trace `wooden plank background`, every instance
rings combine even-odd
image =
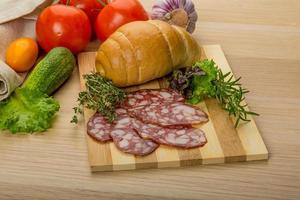
[[[84,127],[82,122],[79,127],[68,123],[72,116],[72,108],[75,104],[76,95],[79,91],[78,71],[75,71],[72,77],[64,87],[56,94],[56,98],[61,102],[61,110],[55,121],[55,126],[43,135],[23,136],[0,135],[0,199],[86,199],[90,200],[109,199],[123,199],[127,200],[148,199],[159,199],[163,200],[178,199],[225,199],[238,200],[267,199],[274,200],[289,199],[300,200],[300,122],[300,66],[300,0],[194,0],[199,16],[195,36],[203,45],[212,44],[221,44],[231,67],[236,75],[243,77],[242,82],[251,92],[247,97],[247,101],[252,109],[262,114],[255,119],[268,148],[272,152],[268,162],[252,162],[221,165],[183,168],[114,172],[91,174],[88,164],[86,142],[83,132]],[[153,0],[141,0],[149,10]],[[88,50],[95,50],[96,45],[91,44]]]
[[[87,140],[89,162],[92,171],[107,171],[130,170],[150,168],[180,167],[187,166],[207,164],[227,163],[241,161],[264,160],[268,159],[268,152],[255,123],[252,117],[248,116],[251,122],[242,124],[237,128],[234,128],[234,120],[229,117],[228,113],[221,108],[216,100],[210,99],[197,105],[209,115],[209,122],[196,126],[205,132],[208,142],[204,147],[185,150],[162,145],[153,153],[148,156],[142,157],[137,157],[121,152],[112,142],[108,144],[99,143],[86,134]],[[223,72],[224,74],[232,71],[220,46],[218,45],[209,45],[207,46],[202,46],[202,59],[213,59]],[[78,64],[82,91],[85,90],[85,83],[83,79],[83,75],[95,70],[95,52],[86,52],[78,55]],[[160,80],[155,80],[142,85],[128,88],[129,92],[142,89],[156,89],[164,87],[166,81]],[[94,112],[85,109],[84,116],[86,124]]]

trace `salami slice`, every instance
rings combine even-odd
[[[128,113],[131,117],[136,118],[142,121],[147,124],[154,124],[165,127],[174,128],[178,128],[178,126],[187,126],[197,124],[208,121],[208,117],[206,113],[201,110],[200,108],[185,104],[180,102],[174,103],[166,103],[162,104],[156,103],[150,105],[144,106],[140,106],[136,108],[128,109]]]
[[[132,154],[138,156],[143,156],[147,155],[151,153],[160,146],[151,140],[141,138],[139,134],[132,128],[132,118],[126,115],[122,115],[120,116],[119,116],[117,121],[113,129],[110,134],[117,148],[123,152],[126,153]]]
[[[141,138],[134,129],[130,128],[116,128],[111,132],[111,136],[113,139],[113,141],[117,148],[123,152],[126,153],[132,154],[138,156],[143,156],[147,155],[151,153],[157,149],[159,145],[151,140]]]
[[[133,129],[132,124],[132,120],[135,120],[134,119],[130,117],[123,112],[125,110],[120,110],[116,111],[123,114],[119,115],[115,125],[113,129],[110,134],[117,148],[123,152],[139,156],[142,156],[147,155],[153,152],[159,145],[154,142],[151,140],[141,138],[141,136]]]
[[[151,124],[146,124],[138,120],[133,120],[133,127],[135,128],[142,138],[146,139],[150,139],[156,142],[156,143],[171,146],[188,149],[193,148],[200,147],[204,146],[207,142],[207,140],[205,134],[202,130],[194,128],[175,129],[167,128],[163,128],[159,126]]]
[[[149,105],[153,103],[173,102],[184,102],[184,97],[176,91],[167,89],[159,89],[155,90],[141,90],[134,92],[128,94],[127,97],[122,106],[124,108],[136,108],[134,107]]]
[[[98,141],[102,142],[106,142],[112,140],[111,135],[110,137],[110,132],[112,128],[112,124],[109,123],[103,116],[98,113],[96,113],[90,118],[87,124],[87,133],[93,138]]]

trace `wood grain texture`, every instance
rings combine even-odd
[[[117,149],[113,143],[105,144],[98,142],[86,134],[90,166],[92,171],[110,171],[138,169],[173,167],[199,165],[204,164],[213,164],[252,160],[266,160],[268,157],[268,152],[253,119],[251,122],[242,124],[236,129],[234,126],[234,122],[229,116],[227,112],[222,109],[216,100],[207,100],[197,106],[206,111],[210,117],[208,123],[198,125],[197,128],[204,129],[208,138],[208,143],[203,147],[186,150],[162,145],[153,153],[147,156],[139,157],[123,153]],[[202,47],[202,59],[213,59],[224,73],[231,72],[230,68],[220,46],[218,45],[211,45]],[[80,76],[81,77],[91,71],[95,71],[95,52],[86,52],[78,55],[78,64]],[[143,89],[157,89],[165,86],[166,80],[155,80],[145,84],[126,89],[132,91]],[[94,113],[86,108],[84,114],[86,123]],[[85,84],[84,80],[80,78],[81,89],[84,89]],[[210,127],[208,130],[206,127]]]
[[[247,100],[252,110],[261,113],[260,117],[254,118],[271,155],[268,162],[243,162],[231,164],[189,167],[183,168],[110,172],[91,174],[88,163],[86,141],[83,122],[76,126],[68,123],[72,115],[71,109],[75,104],[76,96],[80,89],[78,81],[78,71],[74,72],[73,76],[55,96],[61,102],[61,111],[55,119],[55,127],[43,135],[22,136],[0,135],[0,199],[95,199],[130,199],[134,200],[143,199],[211,199],[250,200],[254,199],[287,200],[298,200],[300,196],[300,96],[300,12],[300,0],[194,0],[199,16],[195,36],[202,45],[213,44],[221,44],[227,59],[236,76],[242,76],[242,82],[252,92],[247,95]],[[146,8],[150,9],[153,0],[141,0]],[[98,47],[98,43],[91,43],[86,50],[93,51]]]

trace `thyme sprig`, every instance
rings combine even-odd
[[[85,81],[86,91],[80,92],[78,96],[78,106],[73,108],[75,114],[72,119],[71,123],[78,123],[78,114],[83,114],[83,107],[96,111],[100,113],[111,123],[115,118],[115,107],[119,104],[125,99],[126,95],[125,91],[114,86],[111,81],[104,78],[98,73],[93,72],[89,74],[83,75]]]

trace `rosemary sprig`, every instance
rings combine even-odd
[[[219,69],[217,75],[217,79],[213,81],[213,83],[215,87],[215,97],[218,101],[224,110],[228,111],[229,115],[233,115],[236,118],[235,127],[237,127],[241,120],[246,122],[250,121],[247,116],[250,115],[258,115],[257,113],[246,110],[246,108],[248,105],[244,103],[245,98],[244,95],[249,92],[248,90],[242,87],[240,82],[241,78],[240,76],[238,79],[234,80],[233,75],[229,72],[225,74]]]
[[[77,115],[83,113],[83,107],[94,110],[100,113],[111,123],[115,118],[115,107],[119,104],[125,99],[126,95],[125,91],[113,86],[112,82],[108,80],[103,77],[98,73],[93,72],[89,74],[83,75],[85,81],[86,91],[80,92],[78,96],[78,106],[73,108],[75,114],[72,119],[71,123],[78,123],[78,119]]]

